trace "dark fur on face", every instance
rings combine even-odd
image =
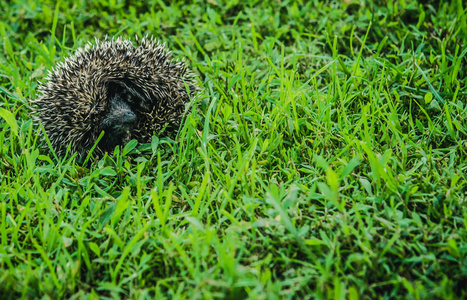
[[[132,131],[136,123],[137,118],[135,114],[128,103],[128,95],[124,93],[122,94],[115,94],[109,98],[108,110],[101,124],[102,128],[105,133],[99,144],[100,147],[106,151],[112,151],[118,145],[123,145],[131,141]],[[125,97],[125,100],[121,97]]]

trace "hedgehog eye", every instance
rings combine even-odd
[[[110,82],[108,85],[108,91],[110,96],[109,99],[115,97],[115,95],[119,95],[122,100],[128,104],[130,104],[132,108],[140,108],[145,101],[145,99],[142,95],[142,91],[138,91],[132,84],[126,81],[120,82]]]
[[[130,104],[135,104],[135,98],[132,94],[127,91],[126,91],[124,95],[124,101],[125,101]]]

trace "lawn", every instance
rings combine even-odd
[[[133,7],[121,1],[49,1],[19,0],[0,3],[0,296],[11,299],[106,299],[110,298],[143,299],[463,299],[467,298],[467,5],[464,1],[364,0],[326,1],[240,0],[132,1]],[[151,144],[138,144],[134,141],[116,149],[115,154],[83,163],[74,156],[56,156],[40,138],[41,127],[30,119],[30,102],[38,97],[37,87],[54,65],[96,38],[146,36],[157,36],[177,58],[186,58],[203,90],[193,101],[176,137],[153,137]]]

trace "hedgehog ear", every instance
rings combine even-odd
[[[126,99],[130,106],[135,106],[139,107],[144,106],[148,99],[144,97],[144,92],[140,89],[138,89],[135,85],[131,84],[129,80],[121,80],[117,81],[113,81],[109,82],[108,86],[109,96],[112,96],[116,94],[130,94],[135,99],[131,102],[130,99]]]
[[[137,98],[139,103],[143,103],[147,101],[145,97],[143,96],[142,91],[140,91],[136,88],[132,86],[126,86],[126,91],[130,93],[132,95]]]
[[[109,81],[107,85],[107,89],[109,98],[114,96],[114,95],[123,93],[124,91],[124,87],[123,87],[116,81]]]

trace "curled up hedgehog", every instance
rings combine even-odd
[[[186,109],[186,105],[199,89],[193,75],[184,62],[173,60],[169,51],[153,38],[143,38],[134,45],[130,40],[118,39],[99,41],[77,50],[73,55],[57,65],[48,75],[44,84],[39,87],[39,96],[33,103],[33,117],[41,122],[54,149],[58,155],[63,155],[70,145],[70,153],[77,153],[79,157],[85,156],[94,145],[103,130],[104,134],[94,150],[98,156],[106,152],[112,152],[117,145],[122,145],[133,139],[142,143],[149,142],[153,134],[158,133],[165,128],[164,134],[177,131]]]

